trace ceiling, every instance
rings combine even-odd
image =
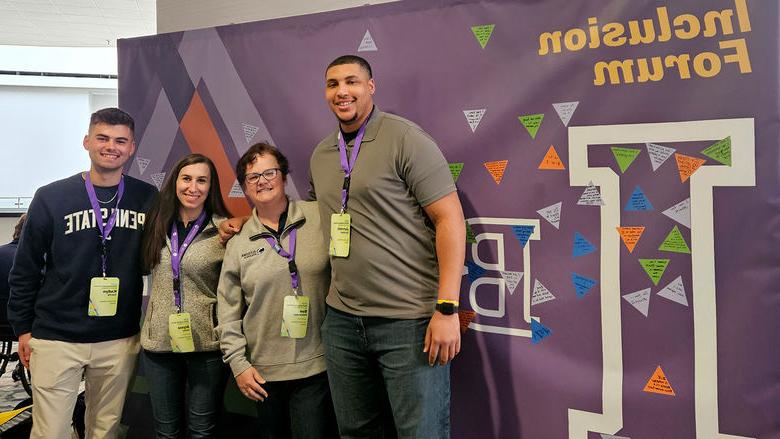
[[[0,0],[0,45],[98,47],[116,47],[116,39],[156,34],[156,0]]]

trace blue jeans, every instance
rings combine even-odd
[[[221,352],[167,353],[158,353],[143,351],[143,361],[145,376],[148,382],[157,438],[164,439],[176,439],[185,437],[188,428],[192,439],[213,438],[217,436],[217,422],[222,405],[224,390],[227,378],[227,369],[223,363]],[[186,407],[187,417],[187,429],[184,424],[185,408],[185,393],[188,394],[189,403]]]
[[[376,317],[358,317],[329,308],[322,327],[322,335],[325,345],[329,380],[341,438],[378,438],[393,437],[430,439],[450,437],[450,383],[449,366],[428,366],[427,355],[423,351],[425,334],[430,319],[399,320]]]

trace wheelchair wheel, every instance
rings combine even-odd
[[[8,364],[11,360],[12,351],[13,347],[13,341],[9,340],[0,340],[0,376],[2,376],[6,371]]]
[[[20,381],[23,387],[28,395],[32,396],[31,381],[30,371],[23,366],[21,362],[18,362],[13,372],[12,377],[14,381]]]

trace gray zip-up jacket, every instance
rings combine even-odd
[[[300,291],[309,298],[309,317],[306,337],[299,339],[280,337],[284,296],[293,294],[287,259],[276,253],[264,237],[273,235],[260,223],[255,210],[240,232],[228,242],[218,289],[218,331],[224,359],[236,376],[253,366],[268,381],[280,381],[304,378],[323,372],[326,368],[320,330],[325,313],[325,296],[329,288],[330,270],[327,245],[322,232],[318,207],[315,202],[289,201],[287,222],[281,234],[281,246],[289,252],[289,233],[294,228],[298,228],[295,258],[300,280]]]
[[[182,298],[182,312],[190,313],[195,352],[219,351],[219,341],[215,331],[217,315],[216,309],[217,303],[216,293],[223,257],[226,251],[219,242],[218,230],[215,224],[219,224],[225,218],[213,217],[185,251],[181,264],[180,279]],[[168,328],[168,316],[176,312],[173,291],[173,280],[171,265],[170,238],[166,242],[166,247],[162,249],[160,262],[152,271],[150,277],[151,287],[149,300],[141,332],[141,343],[144,350],[155,352],[172,352]]]

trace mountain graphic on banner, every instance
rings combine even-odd
[[[578,105],[578,100],[573,102],[553,103],[554,108],[564,126],[568,126],[571,118]]]
[[[657,294],[657,295],[687,307],[688,303],[682,278],[681,274],[660,291]]]
[[[243,191],[240,185],[237,180],[235,180],[228,195],[229,198],[242,198],[245,196]]]
[[[641,150],[636,148],[614,147],[611,147],[611,150],[620,169],[623,174],[637,157],[640,154]]]
[[[468,222],[465,223],[466,231],[466,242],[472,244],[477,243],[476,238],[471,226]]]
[[[650,211],[654,209],[652,205],[640,187],[636,186],[626,205],[624,209],[626,211]]]
[[[377,51],[378,49],[372,36],[368,29],[365,33],[357,50],[358,52],[369,51]]]
[[[651,161],[651,165],[654,172],[676,151],[676,149],[656,144],[650,143],[646,143],[646,148]]]
[[[659,251],[665,251],[670,252],[691,254],[691,251],[680,231],[676,224],[659,247]]]
[[[732,166],[731,157],[731,138],[730,136],[717,142],[701,151],[702,154],[720,163],[728,166]]]
[[[649,304],[651,292],[651,288],[646,288],[646,289],[623,295],[623,299],[625,300],[647,318],[649,311]]]
[[[552,334],[552,330],[543,325],[535,319],[531,318],[532,344],[537,344]]]
[[[640,264],[646,273],[652,281],[654,285],[658,285],[660,279],[663,275],[667,267],[670,262],[670,259],[639,259]]]
[[[163,184],[165,179],[166,173],[162,172],[164,173],[159,173],[151,174],[150,177],[155,186],[160,190],[161,190]]]
[[[470,282],[473,282],[485,274],[486,270],[472,261],[467,261],[466,266],[468,270],[468,278]]]
[[[246,143],[249,144],[251,143],[254,137],[258,131],[259,127],[246,123],[242,123],[242,127],[245,137]]]
[[[462,110],[465,116],[468,124],[474,133],[485,113],[487,109],[475,109],[473,110]]]
[[[596,280],[580,275],[576,273],[571,273],[571,280],[578,298],[581,298],[585,296],[597,282]]]
[[[148,166],[151,162],[151,161],[152,160],[144,158],[138,157],[136,159],[136,163],[139,169],[140,176],[141,175],[143,175]]]
[[[560,223],[562,202],[559,202],[536,211],[539,215],[547,221],[557,229],[559,229]]]
[[[545,114],[532,114],[530,115],[523,115],[518,117],[519,120],[526,129],[530,135],[532,139],[534,139],[539,129]]]
[[[586,255],[592,253],[596,251],[596,247],[586,239],[583,235],[578,232],[575,232],[574,238],[572,255],[574,258]]]
[[[687,181],[693,173],[701,167],[707,160],[676,153],[675,152],[675,156],[677,164],[681,182]]]
[[[464,163],[449,163],[449,168],[454,182],[457,182],[458,179],[464,166]]]
[[[495,24],[490,24],[486,25],[471,26],[471,30],[474,35],[479,43],[482,49],[485,49],[495,27]]]
[[[644,388],[644,392],[654,393],[671,396],[675,396],[675,393],[660,365],[656,369]]]
[[[511,227],[515,236],[518,240],[523,248],[525,247],[531,235],[533,234],[535,226],[531,225],[514,225]]]
[[[501,183],[509,160],[501,160],[497,161],[485,162],[484,165],[487,170],[497,185]]]
[[[510,295],[513,294],[516,288],[523,276],[523,272],[511,271],[500,271],[500,273],[505,282],[505,284],[510,293]]]
[[[605,205],[603,200],[597,187],[596,187],[591,180],[588,184],[585,190],[584,190],[577,203],[578,205],[601,206]]]
[[[547,170],[564,170],[566,169],[561,160],[553,145],[550,146],[545,156],[538,166],[538,169]]]
[[[691,227],[690,197],[661,212],[664,214],[664,215],[685,226],[690,229]]]
[[[473,320],[476,315],[476,312],[471,310],[459,310],[458,315],[461,333],[464,334],[467,330],[469,325]]]
[[[618,227],[616,228],[621,237],[624,244],[631,254],[632,253],[637,243],[646,228],[642,226],[624,226],[622,227]]]
[[[532,292],[531,304],[532,306],[556,299],[556,297],[537,279],[535,279],[533,293]]]

